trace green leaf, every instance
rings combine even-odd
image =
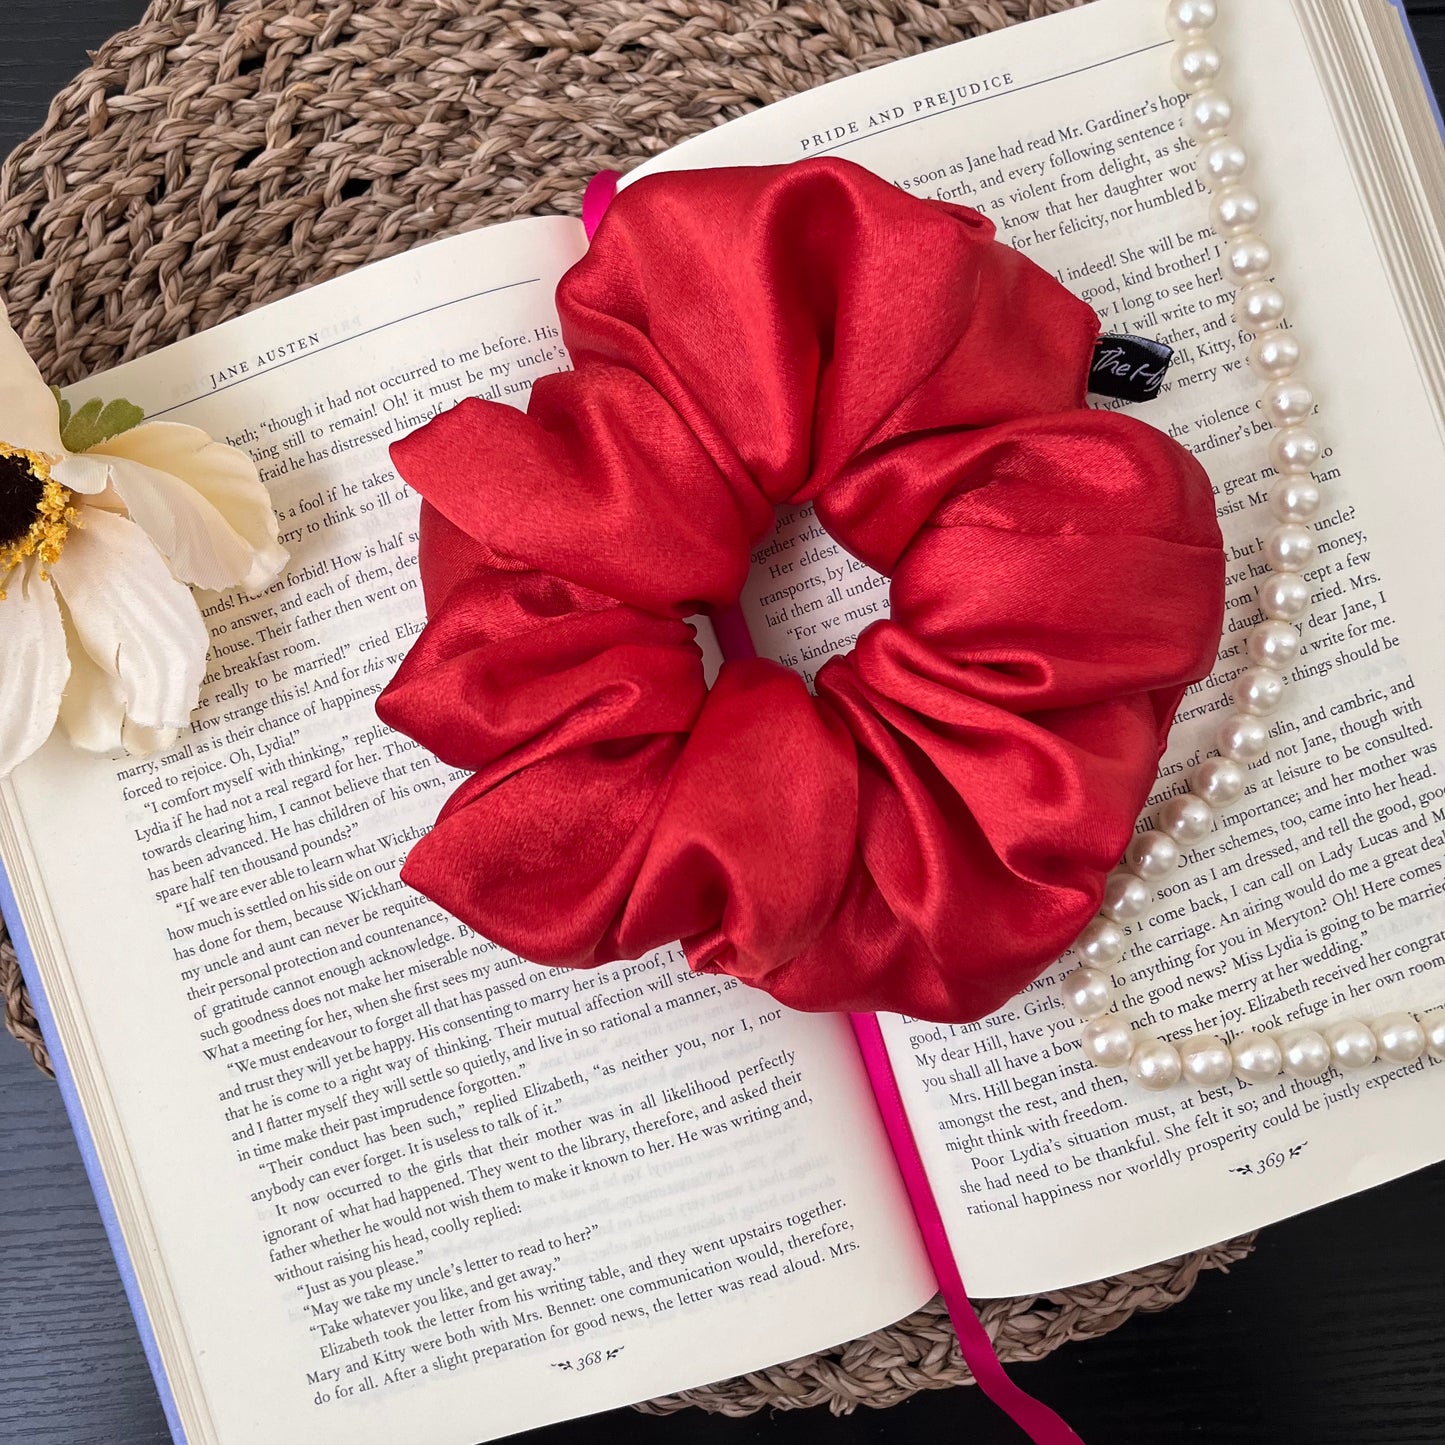
[[[137,426],[145,419],[142,409],[120,398],[103,405],[99,399],[92,399],[72,414],[66,415],[67,407],[62,412],[62,440],[67,450],[73,453],[85,452],[120,434]]]
[[[50,389],[56,401],[59,415],[59,428],[63,434],[70,421],[72,410],[69,402],[63,398],[58,387],[52,384]]]

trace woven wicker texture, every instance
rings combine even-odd
[[[113,38],[53,103],[44,128],[9,157],[0,173],[0,288],[14,324],[51,381],[72,382],[295,290],[432,238],[525,214],[578,211],[584,182],[599,168],[626,169],[684,138],[788,94],[932,47],[1081,3],[1077,0],[574,0],[559,9],[469,0],[155,0],[140,25]],[[893,1327],[811,1357],[638,1407],[662,1414],[691,1405],[735,1415],[771,1408],[888,1406],[923,1390],[970,1381],[938,1301]],[[1004,1360],[1037,1359],[1068,1342],[1104,1335],[1138,1311],[1163,1309],[1185,1297],[1202,1269],[1225,1267],[1249,1252],[1246,1239],[1096,1284],[1036,1298],[984,1302],[980,1310]],[[0,932],[0,976],[8,1026],[46,1070],[49,1062],[12,951]]]

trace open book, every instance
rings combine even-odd
[[[846,1020],[790,1013],[731,980],[690,975],[678,950],[588,972],[550,971],[511,958],[399,884],[399,862],[459,778],[374,719],[371,702],[424,622],[415,565],[418,504],[387,464],[386,443],[467,393],[523,405],[535,377],[567,366],[551,295],[586,246],[578,221],[529,219],[420,248],[195,336],[72,393],[122,395],[249,449],[271,484],[294,566],[268,595],[209,604],[214,667],[183,745],[157,760],[90,760],[53,741],[0,791],[4,898],[175,1431],[197,1445],[460,1445],[757,1368],[884,1326],[928,1299],[935,1285]],[[1221,36],[1287,294],[1296,305],[1330,450],[1314,609],[1288,700],[1244,804],[1162,893],[1119,977],[1132,1013],[1166,1035],[1442,1003],[1445,984],[1445,672],[1437,665],[1444,616],[1445,158],[1398,11],[1378,0],[1252,0],[1228,8]],[[1178,349],[1167,391],[1140,414],[1197,449],[1216,485],[1231,565],[1227,636],[1217,675],[1185,700],[1162,775],[1161,797],[1199,754],[1238,662],[1228,641],[1251,620],[1266,484],[1260,419],[1173,86],[1160,4],[1101,3],[854,77],[727,125],[653,162],[648,170],[843,155],[916,192],[975,205],[1121,330],[1155,336]],[[1445,1157],[1445,1069],[1433,1062],[1261,1088],[1149,1096],[1083,1062],[1053,975],[986,1022],[952,1028],[887,1017],[883,1031],[965,1280],[978,1296],[1060,1288],[1206,1244]],[[809,674],[887,607],[887,586],[797,512],[760,548],[745,604],[758,649]]]

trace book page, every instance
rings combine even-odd
[[[424,622],[416,562],[418,500],[390,469],[385,444],[459,396],[478,392],[521,406],[535,377],[566,367],[551,293],[584,244],[578,222],[537,219],[425,247],[230,323],[74,390],[119,395],[248,448],[264,467],[293,559],[288,576],[264,595],[207,604],[214,653],[199,712],[181,746],[157,759],[92,760],[53,740],[4,793],[5,856],[87,1106],[192,1444],[460,1445],[758,1368],[878,1328],[918,1306],[933,1288],[845,1020],[792,1015],[732,979],[692,976],[678,950],[591,971],[541,969],[504,954],[399,882],[399,863],[461,777],[377,722],[371,704]]]
[[[1220,36],[1286,294],[1293,303],[1329,453],[1317,476],[1327,490],[1303,652],[1246,798],[1160,892],[1114,979],[1130,1018],[1167,1039],[1445,1004],[1445,763],[1445,679],[1436,663],[1445,619],[1445,586],[1436,551],[1445,530],[1441,434],[1325,108],[1289,4],[1231,6]],[[1181,788],[1228,702],[1224,686],[1245,666],[1239,643],[1257,617],[1269,435],[1219,262],[1192,143],[1182,134],[1160,7],[1102,0],[1098,4],[839,82],[708,134],[647,167],[783,162],[825,153],[854,160],[915,193],[974,206],[1098,311],[1106,331],[1149,335],[1177,348],[1164,396],[1131,411],[1192,447],[1213,478],[1228,553],[1228,605],[1219,666],[1182,704],[1152,805]],[[1064,1287],[1207,1245],[1445,1156],[1445,1069],[1433,1061],[1319,1079],[1154,1096],[1085,1062],[1056,994],[1063,965],[988,1020],[958,1028],[887,1018],[884,1031],[971,1291],[990,1296]],[[744,604],[758,649],[809,677],[888,608],[887,582],[834,545],[808,509],[786,512],[756,558]]]

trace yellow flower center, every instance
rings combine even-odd
[[[58,560],[70,528],[80,523],[71,492],[53,479],[45,456],[0,442],[0,600],[4,600],[6,584],[18,566],[33,555],[39,558],[43,569]]]

